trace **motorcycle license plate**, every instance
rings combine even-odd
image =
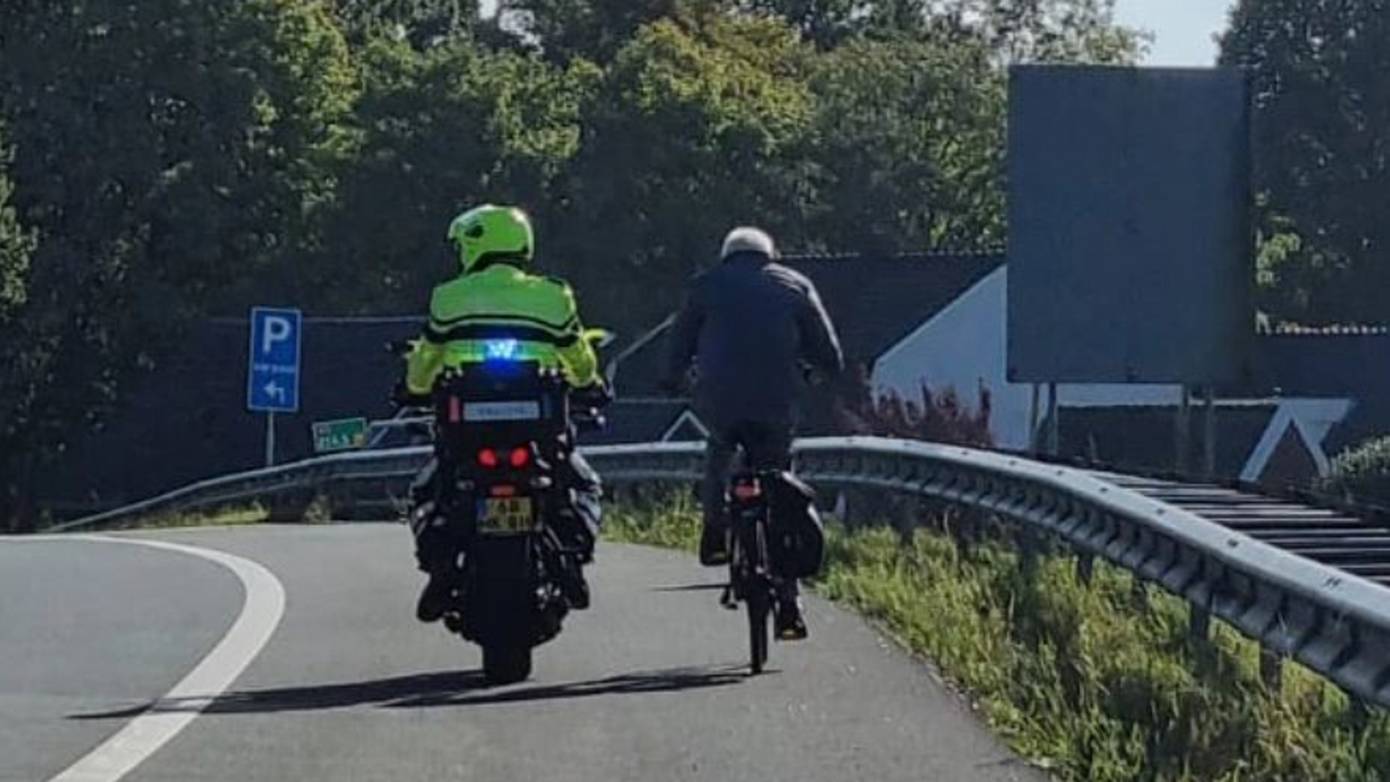
[[[510,498],[487,498],[480,501],[478,520],[478,528],[481,533],[524,533],[532,531],[534,524],[534,511],[532,497],[512,497]]]
[[[468,402],[463,407],[463,417],[465,421],[477,423],[539,420],[542,414],[539,401],[498,401],[496,402]]]

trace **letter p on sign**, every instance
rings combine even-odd
[[[293,334],[291,322],[288,318],[277,315],[270,315],[265,317],[261,348],[261,353],[268,355],[272,353],[275,344],[289,340]]]

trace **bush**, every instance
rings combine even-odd
[[[961,399],[954,386],[933,391],[925,381],[920,384],[918,399],[905,398],[895,391],[876,392],[866,370],[861,370],[859,375],[850,377],[836,389],[839,400],[837,412],[838,425],[842,433],[922,440],[973,447],[988,448],[994,445],[990,429],[992,410],[991,393],[982,383],[977,390],[977,403],[974,407]]]
[[[1390,436],[1368,441],[1337,456],[1332,463],[1331,475],[1324,483],[1324,488],[1357,500],[1383,505],[1390,505]]]
[[[981,383],[977,389],[977,402],[972,406],[951,385],[934,391],[926,381],[919,383],[917,399],[905,397],[894,390],[879,391],[874,388],[866,367],[860,365],[843,374],[834,389],[836,434],[876,436],[979,448],[994,447],[991,429],[992,402],[990,390]],[[841,494],[846,502],[844,521],[850,516],[895,524],[910,529],[922,518],[940,519],[958,530],[979,530],[990,526],[990,516],[972,510],[953,508],[942,502],[864,489],[844,489]]]

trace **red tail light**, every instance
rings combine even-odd
[[[501,484],[491,487],[490,495],[494,497],[506,498],[515,497],[517,494],[517,489],[514,485]]]
[[[761,488],[758,482],[755,481],[750,483],[745,483],[739,484],[734,487],[734,493],[735,497],[741,500],[747,500],[756,498],[761,496]]]
[[[531,453],[529,448],[519,447],[512,450],[509,459],[511,467],[515,469],[522,469],[531,463]]]
[[[490,448],[484,448],[479,451],[477,455],[478,463],[483,467],[487,469],[493,469],[497,468],[500,462],[497,452]]]

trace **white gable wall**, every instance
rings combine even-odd
[[[975,405],[977,388],[981,383],[992,392],[991,428],[998,447],[1018,449],[1027,448],[1032,385],[1006,382],[1006,357],[1007,265],[995,270],[878,359],[872,374],[872,382],[879,391],[893,390],[910,399],[916,399],[923,381],[935,392],[954,387],[965,403]],[[1130,404],[1175,404],[1180,398],[1180,386],[1113,385],[1059,386],[1060,404],[1072,406]],[[1045,413],[1046,391],[1040,393],[1040,417]]]

